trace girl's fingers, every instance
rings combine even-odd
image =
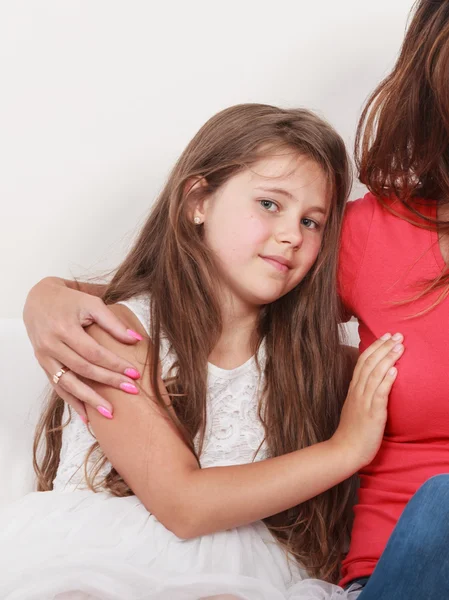
[[[113,408],[111,404],[85,383],[79,380],[75,373],[68,371],[61,376],[58,383],[53,385],[58,394],[62,397],[62,393],[66,392],[79,401],[83,403],[88,404],[97,410],[104,416],[108,418],[112,418]],[[48,361],[48,368],[45,369],[51,381],[54,374],[60,370],[61,366],[57,361],[52,360]],[[79,412],[79,405],[77,406]],[[71,402],[69,403],[73,406]]]
[[[100,327],[112,335],[117,340],[128,344],[132,344],[143,339],[140,334],[126,327],[123,323],[101,300],[98,305],[91,313],[94,320]],[[102,365],[107,368],[111,368],[110,366]]]
[[[134,368],[134,379],[103,368],[86,361],[83,357],[79,355],[70,348],[64,344],[60,344],[57,349],[57,353],[56,360],[70,369],[75,374],[87,379],[113,387],[134,395],[140,393],[135,383],[136,375],[141,376]]]
[[[396,367],[390,367],[385,375],[383,379],[376,389],[373,395],[372,405],[372,409],[376,411],[379,410],[386,409],[388,402],[388,398],[393,384],[397,376],[398,371]]]
[[[404,338],[399,334],[397,338],[393,337],[387,340],[384,340],[382,344],[378,345],[375,350],[360,361],[362,364],[359,372],[357,385],[360,391],[364,394],[368,379],[373,371],[389,352],[393,352],[393,354],[402,352],[403,347],[400,340]]]
[[[78,370],[75,364],[70,368],[81,375],[96,380],[96,378],[91,376],[85,372],[87,365],[95,365],[116,373],[117,374],[125,375],[133,379],[138,379],[140,376],[139,370],[127,361],[118,356],[102,346],[80,327],[68,330],[61,341],[70,349],[84,360],[78,364],[84,371]],[[64,359],[57,357],[64,364],[68,364],[64,362]],[[110,382],[101,380],[105,383]]]
[[[392,338],[390,333],[385,333],[382,337],[378,339],[361,353],[354,369],[353,380],[355,383],[358,382],[361,370],[366,360],[370,356],[380,347],[387,341]]]
[[[367,380],[365,390],[365,394],[368,401],[371,405],[378,389],[384,381],[390,369],[393,368],[397,360],[403,355],[404,348],[401,344],[402,348],[399,352],[392,350],[383,358],[373,370]],[[387,378],[387,382],[391,380]]]

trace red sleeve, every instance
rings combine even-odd
[[[343,223],[342,234],[340,245],[338,276],[338,291],[344,307],[344,321],[349,320],[352,316],[356,316],[353,301],[354,294],[362,266],[367,245],[377,199],[370,193],[358,200],[348,202]]]

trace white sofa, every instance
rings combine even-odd
[[[1,384],[0,401],[0,508],[34,489],[34,474],[32,464],[32,449],[34,429],[39,415],[47,386],[47,379],[36,361],[23,324],[21,319],[0,319],[0,380]]]
[[[49,384],[45,375],[38,365],[21,319],[0,319],[0,383],[1,387],[0,408],[0,508],[30,491],[34,490],[35,479],[32,464],[32,450],[34,431]],[[350,343],[354,345],[358,344],[357,323],[352,321],[348,326]]]

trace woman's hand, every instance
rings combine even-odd
[[[86,421],[85,401],[107,417],[112,413],[112,405],[91,388],[80,380],[77,375],[117,388],[132,394],[139,393],[133,382],[141,376],[138,370],[126,360],[103,347],[84,331],[84,327],[96,323],[115,338],[123,343],[132,344],[142,339],[141,335],[126,327],[122,322],[103,302],[100,298],[70,288],[64,280],[56,278],[45,278],[32,288],[28,295],[24,309],[23,319],[37,359],[57,393]],[[56,385],[52,378],[63,366],[69,369],[60,379]]]
[[[372,462],[379,449],[383,435],[387,418],[387,409],[389,393],[397,375],[397,370],[394,364],[402,356],[404,349],[402,335],[398,333],[393,336],[386,334],[363,352],[358,359],[345,403],[343,407],[339,426],[331,440],[341,447],[345,447],[350,461],[354,461],[354,471]]]

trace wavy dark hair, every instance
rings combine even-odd
[[[415,225],[429,229],[437,228],[442,236],[449,234],[449,220],[433,219],[422,211],[423,204],[449,204],[449,2],[445,0],[420,0],[415,6],[398,59],[391,73],[382,81],[369,98],[363,111],[358,126],[355,145],[355,156],[360,180],[391,212]],[[449,270],[445,269],[436,279],[424,285],[421,293],[410,300],[415,299],[441,287],[439,302],[449,294]],[[391,201],[394,197],[406,207],[407,211],[395,211]]]
[[[194,439],[203,440],[206,422],[207,364],[209,356],[220,335],[222,325],[213,256],[204,241],[202,228],[193,224],[188,210],[191,194],[211,194],[233,176],[275,150],[282,149],[310,158],[320,166],[328,181],[331,206],[317,260],[305,278],[289,293],[261,309],[258,327],[258,344],[265,339],[266,353],[264,402],[260,412],[271,457],[281,455],[330,439],[336,429],[347,390],[345,362],[339,339],[339,304],[336,291],[336,267],[342,219],[351,181],[351,172],[343,141],[333,128],[309,111],[256,104],[243,104],[226,109],[210,119],[193,138],[176,164],[136,242],[105,291],[104,300],[110,304],[141,294],[151,294],[151,332],[155,353],[149,366],[156,401],[167,410],[157,384],[161,331],[167,337],[177,357],[177,376],[165,382],[175,413],[176,423],[186,442],[201,464],[201,449],[195,452]],[[338,579],[340,562],[348,537],[351,518],[352,482],[348,480],[318,496],[266,521],[271,530],[312,574],[334,581]],[[41,421],[35,441],[35,462],[40,490],[51,490],[59,459],[63,401],[54,395]],[[123,495],[133,493],[113,468],[103,484],[114,494]],[[207,188],[185,190],[190,180],[201,177],[207,182]],[[46,442],[42,461],[36,457],[40,441]]]

